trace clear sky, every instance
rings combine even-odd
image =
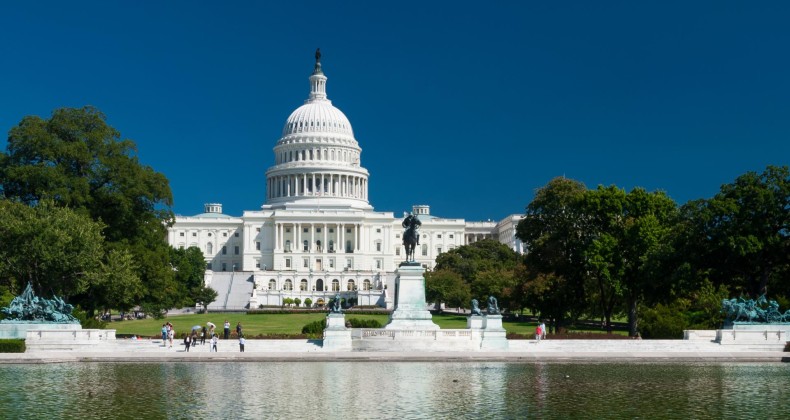
[[[415,204],[430,204],[434,215],[472,220],[495,219],[523,211],[537,189],[558,175],[580,180],[590,188],[601,184],[664,190],[679,203],[711,196],[742,173],[790,163],[790,1],[571,2],[357,1],[332,2],[182,1],[19,1],[0,4],[0,129],[6,132],[26,115],[49,116],[54,108],[94,105],[106,114],[110,125],[138,144],[140,161],[167,175],[174,195],[176,214],[200,214],[204,202],[222,202],[227,215],[258,209],[265,199],[265,170],[274,163],[273,149],[287,116],[307,98],[315,48],[321,47],[329,99],[348,116],[363,150],[361,164],[370,171],[370,203],[378,210],[401,214]]]

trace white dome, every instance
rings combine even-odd
[[[295,110],[288,118],[283,128],[282,136],[298,133],[337,133],[347,135],[353,137],[353,133],[351,125],[347,117],[337,108],[333,106],[329,100],[313,100],[306,103]]]

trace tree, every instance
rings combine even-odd
[[[525,290],[527,305],[540,311],[540,315],[549,317],[551,327],[558,328],[575,319],[586,309],[584,286],[586,278],[584,247],[588,240],[586,227],[587,221],[582,206],[586,187],[580,182],[564,178],[553,178],[548,184],[537,191],[533,200],[527,207],[525,216],[517,226],[517,236],[525,245],[528,250],[525,260],[527,269]]]
[[[114,249],[109,252],[102,263],[100,272],[94,276],[87,294],[96,297],[96,300],[84,299],[81,305],[87,309],[89,304],[92,311],[99,307],[103,309],[115,308],[125,312],[135,306],[145,292],[137,272],[133,257],[126,249]]]
[[[313,302],[311,298],[306,298],[304,302],[306,307],[308,308],[312,308]]]
[[[289,308],[292,303],[293,305],[293,299],[289,297],[285,297],[287,298],[283,298],[282,302],[283,304],[283,306],[289,306]]]
[[[215,301],[218,296],[218,292],[210,287],[202,287],[196,292],[195,297],[198,303],[202,304],[204,313],[208,313],[208,306]]]
[[[298,298],[294,298],[293,303],[294,301],[295,306],[298,307],[300,306],[302,302],[300,298],[296,297]]]
[[[106,243],[119,250],[123,248],[133,256],[134,264],[145,291],[140,303],[155,311],[179,305],[183,302],[186,289],[178,287],[170,267],[166,237],[166,225],[172,222],[172,195],[166,178],[149,167],[141,164],[136,155],[136,145],[130,140],[122,140],[119,132],[107,124],[105,116],[94,107],[64,108],[55,110],[49,120],[34,116],[27,116],[9,132],[7,153],[0,153],[0,195],[32,206],[49,199],[58,207],[66,207],[102,223],[102,232]]]
[[[193,246],[185,249],[177,248],[170,248],[170,260],[174,273],[174,279],[179,288],[183,288],[184,292],[178,294],[184,296],[183,304],[187,306],[193,306],[199,301],[198,297],[202,296],[204,286],[204,282],[206,262],[202,251],[198,248]]]
[[[104,253],[104,243],[101,233],[102,225],[70,209],[57,207],[49,200],[40,201],[36,206],[31,207],[0,198],[0,273],[0,280],[7,286],[15,285],[20,287],[29,281],[38,295],[49,296],[56,295],[68,299],[85,291],[91,286],[91,282],[101,271],[101,264]]]
[[[425,276],[426,284],[426,300],[430,302],[435,302],[438,308],[441,303],[445,303],[451,307],[467,307],[471,299],[470,288],[460,275],[454,271],[446,269],[427,272]]]
[[[786,166],[768,166],[762,174],[750,172],[740,176],[731,184],[724,184],[714,198],[689,202],[682,207],[683,223],[689,233],[684,236],[684,252],[694,274],[701,278],[709,277],[715,285],[727,284],[733,292],[747,294],[754,298],[769,291],[772,286],[775,294],[790,295],[790,283],[786,280],[790,274],[790,169]]]

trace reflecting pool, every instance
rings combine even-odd
[[[790,411],[790,364],[774,363],[657,364],[647,363],[537,363],[319,362],[257,363],[249,362],[203,363],[174,362],[170,363],[91,363],[19,365],[0,365],[0,412],[3,418],[297,418],[399,418],[403,419],[492,418],[788,418]]]

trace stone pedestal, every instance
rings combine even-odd
[[[410,330],[438,330],[439,326],[432,322],[432,316],[426,308],[424,270],[418,263],[402,263],[397,271],[398,276],[396,283],[395,310],[390,316],[390,322],[383,328],[387,329]]]
[[[27,331],[44,330],[67,330],[71,331],[76,330],[81,330],[82,328],[80,324],[69,324],[47,323],[23,322],[8,321],[0,322],[0,339],[26,339]]]
[[[506,331],[502,326],[502,315],[483,315],[483,329],[482,334],[481,349],[486,350],[508,350],[508,342],[506,336]]]
[[[352,349],[351,329],[346,328],[345,323],[345,316],[341,313],[330,313],[327,317],[326,321],[327,325],[323,335],[323,343],[322,347],[324,350],[335,351],[351,351]]]
[[[479,315],[471,315],[471,316],[467,318],[467,328],[469,329],[473,329],[478,330],[483,328],[484,317]]]

